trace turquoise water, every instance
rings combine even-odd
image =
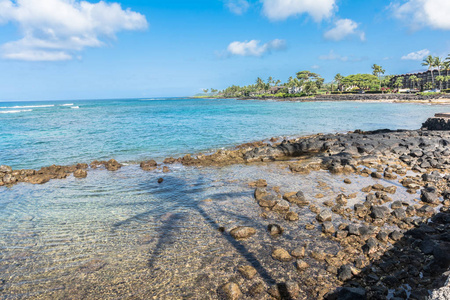
[[[445,110],[442,106],[413,104],[338,102],[288,102],[260,101],[169,99],[148,100],[133,99],[135,100],[118,100],[51,102],[8,102],[0,103],[0,164],[11,165],[14,169],[27,168],[38,168],[54,164],[66,165],[95,160],[114,158],[121,162],[135,162],[151,158],[161,160],[166,157],[213,150],[246,142],[284,135],[300,135],[324,132],[340,132],[358,129],[368,130],[383,128],[396,128],[415,129],[430,116],[437,112]]]
[[[349,176],[353,184],[343,184],[344,177],[321,171],[306,175],[290,173],[286,162],[269,164],[240,165],[212,168],[199,168],[170,165],[170,173],[160,171],[144,172],[135,164],[126,165],[116,172],[89,169],[87,178],[77,179],[72,176],[40,185],[20,183],[11,187],[0,187],[0,299],[218,299],[217,290],[225,283],[236,280],[245,292],[255,283],[262,282],[266,287],[290,279],[301,281],[293,263],[281,265],[269,256],[275,246],[291,250],[309,241],[311,250],[337,252],[337,245],[317,234],[318,230],[306,231],[304,225],[314,221],[315,215],[306,208],[292,207],[302,218],[297,222],[284,221],[275,213],[262,218],[262,211],[253,198],[253,189],[248,186],[249,181],[265,178],[271,187],[278,186],[282,193],[302,190],[311,202],[319,206],[325,201],[335,199],[338,193],[358,193],[357,202],[366,197],[359,188],[379,181],[372,178]],[[0,163],[19,168],[36,168],[53,164],[68,164],[112,157],[122,162],[133,162],[149,158],[161,158],[215,149],[270,137],[353,130],[357,128],[366,130],[382,128],[418,128],[425,119],[437,112],[446,111],[448,107],[408,104],[342,102],[297,103],[224,100],[204,100],[174,99],[147,101],[131,100],[11,103],[0,103]],[[256,236],[244,241],[235,241],[227,232],[238,225],[257,228]],[[237,266],[250,264],[259,271],[252,281],[245,280],[237,271]],[[266,229],[269,223],[278,223],[286,230],[282,237],[275,239],[269,236]],[[403,201],[411,201],[418,195],[410,195],[402,188],[394,195]],[[312,266],[307,276],[316,277],[318,264],[313,259],[306,261]],[[315,199],[316,193],[323,193],[325,198]],[[318,185],[319,180],[326,183],[327,187]],[[165,180],[160,184],[156,181],[161,177]]]

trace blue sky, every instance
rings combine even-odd
[[[0,0],[0,100],[50,100],[184,96],[196,94],[204,88],[222,89],[233,84],[246,85],[254,82],[257,76],[265,79],[272,76],[283,81],[300,70],[311,70],[320,74],[329,82],[337,72],[345,75],[368,72],[373,63],[382,65],[388,75],[421,70],[421,60],[428,54],[446,57],[450,52],[450,1],[446,0],[194,0],[143,1],[139,0],[97,1],[57,0]]]

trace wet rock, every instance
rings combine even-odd
[[[17,178],[10,174],[6,174],[3,178],[3,182],[8,185],[13,184],[17,182]]]
[[[404,235],[400,232],[396,230],[392,232],[389,235],[390,238],[395,241],[398,241],[402,239]]]
[[[337,300],[366,300],[367,298],[365,289],[360,287],[359,288],[353,287],[342,287],[337,294]],[[375,299],[377,298],[372,298]]]
[[[344,178],[344,183],[349,184],[351,184],[352,183],[350,179],[346,178],[345,180]]]
[[[165,180],[163,178],[159,178],[157,181],[159,184],[163,182]]]
[[[296,262],[296,267],[298,271],[303,271],[309,268],[310,267],[309,264],[304,261],[305,260],[298,259]]]
[[[293,258],[289,253],[289,252],[282,248],[276,248],[272,253],[272,258],[279,261],[284,262],[288,262],[292,260]]]
[[[235,228],[230,231],[231,236],[232,236],[236,239],[243,239],[248,238],[255,234],[256,232],[256,230],[255,229],[251,227],[240,226]]]
[[[367,207],[365,205],[361,204],[355,204],[354,208],[356,216],[360,217],[361,218],[365,217],[368,213],[369,211]]]
[[[282,234],[283,233],[283,229],[280,225],[276,224],[269,224],[268,227],[269,234],[273,236],[277,236]]]
[[[401,201],[396,201],[391,204],[391,209],[394,209],[403,208],[403,205]]]
[[[11,171],[13,171],[11,167],[6,165],[0,165],[0,173],[4,173],[8,174],[13,172]]]
[[[240,266],[238,269],[239,272],[246,278],[250,280],[256,275],[257,271],[253,266],[245,265],[247,266]]]
[[[370,216],[375,219],[386,219],[389,214],[389,208],[388,208],[384,206],[371,206],[371,212]]]
[[[372,186],[368,186],[363,188],[362,187],[361,191],[367,193],[371,192],[372,190]]]
[[[372,237],[368,239],[366,243],[363,247],[363,251],[368,254],[372,254],[376,252],[378,248],[378,244],[375,238]]]
[[[290,203],[285,200],[277,200],[272,208],[272,210],[276,211],[281,212],[289,211],[290,205],[288,204]]]
[[[313,224],[306,224],[305,227],[306,230],[311,230],[315,229],[316,226]]]
[[[402,208],[396,208],[398,209],[394,209],[392,213],[393,216],[400,220],[402,220],[406,219],[407,215],[406,216],[406,211]]]
[[[342,239],[348,236],[348,232],[344,230],[338,230],[336,233],[336,238],[341,239]]]
[[[261,188],[256,188],[255,193],[254,191],[254,196],[257,201],[261,200],[263,197],[268,195],[267,191],[265,190],[267,189]]]
[[[287,213],[285,217],[286,220],[291,221],[298,221],[299,219],[299,215],[297,213],[290,211],[288,212]]]
[[[298,283],[294,281],[287,281],[285,284],[285,290],[286,294],[284,298],[287,299],[295,299],[299,296],[300,292],[300,289]]]
[[[360,235],[360,232],[358,226],[354,224],[350,224],[347,229],[349,235],[353,235],[358,236]]]
[[[347,197],[343,194],[339,194],[336,199],[336,203],[340,205],[347,205]]]
[[[53,178],[49,175],[34,175],[27,178],[27,181],[32,184],[42,184],[47,183],[51,179]]]
[[[144,161],[140,163],[140,168],[145,171],[151,171],[156,169],[157,167],[157,162],[154,160],[150,160],[148,161]]]
[[[73,173],[74,177],[79,178],[86,178],[87,176],[87,171],[83,169],[79,169],[77,170]]]
[[[352,278],[353,276],[352,272],[351,267],[350,265],[344,265],[340,267],[338,271],[338,279],[341,281],[346,281]]]
[[[298,247],[291,251],[291,255],[296,258],[303,258],[305,256],[306,248],[304,247]]]
[[[267,187],[267,181],[263,179],[259,179],[253,182],[250,182],[249,185],[251,187]]]
[[[170,170],[167,166],[164,166],[163,169],[163,173],[167,173],[171,171]]]
[[[378,172],[372,172],[371,175],[371,177],[378,179],[381,179],[382,178],[382,174]]]
[[[312,204],[309,206],[310,211],[317,214],[321,211],[320,210],[316,205]]]
[[[105,168],[109,171],[116,171],[122,167],[123,166],[114,159],[112,159],[105,163]]]
[[[424,202],[432,204],[439,204],[439,199],[436,193],[435,189],[431,188],[421,189],[421,200]]]
[[[250,295],[255,296],[256,296],[264,292],[265,288],[263,283],[259,282],[250,287],[249,291]]]
[[[336,230],[334,226],[331,222],[327,221],[322,224],[322,232],[326,233],[333,234]]]
[[[324,222],[333,220],[332,219],[332,212],[329,210],[322,210],[316,217],[316,219],[320,222]]]
[[[387,186],[389,187],[385,187],[383,190],[388,193],[393,194],[395,194],[397,189],[397,187],[393,186]]]
[[[222,289],[225,294],[227,298],[227,300],[237,300],[241,298],[242,297],[242,293],[239,287],[236,283],[230,282],[223,286]]]
[[[165,158],[163,162],[165,164],[172,164],[176,162],[177,160],[175,158],[171,157],[167,158]]]
[[[305,197],[303,192],[301,191],[297,191],[299,192],[285,193],[282,198],[288,201],[293,204],[297,204],[299,206],[304,206],[309,205],[309,201],[306,200],[306,197]]]

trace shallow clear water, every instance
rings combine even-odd
[[[364,199],[364,193],[360,192],[358,186],[373,184],[376,179],[350,176],[353,185],[343,184],[344,176],[334,176],[324,171],[304,175],[289,173],[286,163],[268,165],[262,164],[216,168],[172,168],[172,173],[144,172],[137,166],[127,166],[116,172],[97,170],[91,171],[86,179],[54,180],[43,186],[20,184],[10,189],[0,189],[0,279],[5,281],[0,287],[1,299],[29,298],[118,299],[130,297],[134,299],[217,299],[217,290],[230,280],[238,281],[244,291],[259,281],[266,286],[291,279],[302,280],[293,263],[280,263],[269,256],[276,246],[291,250],[309,242],[308,251],[318,251],[337,254],[338,245],[319,234],[319,225],[312,231],[305,230],[305,225],[314,221],[315,216],[306,208],[291,207],[302,217],[298,222],[286,222],[276,213],[269,213],[267,218],[261,218],[262,210],[256,203],[248,183],[257,178],[265,178],[271,187],[279,185],[282,193],[303,190],[308,199],[320,206],[325,200],[334,200],[338,193],[358,193],[357,201]],[[229,230],[238,225],[252,226],[258,230],[256,235],[244,241],[235,241],[229,234]],[[253,280],[243,280],[236,269],[241,265],[253,265],[259,273]],[[281,237],[271,238],[267,231],[267,225],[273,223],[279,224],[286,230]],[[394,196],[405,201],[415,198],[402,190]],[[319,274],[312,268],[304,276],[332,276],[329,274]],[[312,259],[306,261],[313,267],[320,265]],[[326,196],[320,200],[313,197],[319,192]],[[164,183],[157,184],[158,177],[164,177]],[[326,187],[319,187],[318,181],[326,182]],[[217,229],[225,226],[225,234]],[[335,217],[336,225],[343,221]]]
[[[324,201],[333,199],[345,187],[347,193],[359,192],[356,201],[364,199],[357,185],[372,185],[376,179],[350,176],[355,185],[343,185],[343,176],[333,176],[324,171],[309,175],[291,174],[283,163],[278,167],[264,165],[233,166],[221,168],[186,168],[178,165],[170,166],[171,173],[145,172],[133,163],[117,171],[90,170],[86,179],[53,180],[44,185],[19,184],[10,188],[0,187],[0,299],[38,298],[43,299],[123,299],[200,299],[216,299],[219,286],[234,279],[245,290],[258,281],[267,285],[289,279],[302,280],[293,263],[280,263],[269,257],[273,248],[280,246],[289,250],[310,241],[310,250],[337,251],[336,245],[318,234],[318,230],[306,231],[303,226],[315,218],[307,208],[293,208],[302,218],[297,222],[289,223],[270,213],[267,219],[261,217],[262,210],[253,200],[253,191],[247,183],[262,177],[272,186],[280,186],[282,192],[303,190],[310,200],[320,205]],[[366,130],[382,128],[418,128],[427,117],[446,109],[441,106],[377,103],[301,103],[224,100],[201,100],[174,99],[162,101],[118,100],[110,101],[73,101],[64,106],[57,102],[29,103],[0,103],[0,123],[0,163],[19,168],[36,168],[53,164],[67,164],[113,157],[122,162],[181,155],[276,136],[353,130],[359,128]],[[238,224],[257,228],[257,235],[245,241],[234,241],[227,232]],[[246,281],[237,273],[237,266],[251,263],[260,273],[251,281]],[[266,229],[269,223],[277,223],[285,227],[285,234],[279,239],[270,238]],[[415,197],[400,189],[395,196],[403,200],[411,200]],[[329,188],[318,188],[318,180],[326,182]],[[320,192],[326,197],[314,200],[313,195]],[[165,178],[162,184],[156,183],[159,177]],[[311,273],[306,276],[330,276]],[[221,226],[225,227],[225,234],[218,230]]]
[[[429,117],[446,109],[442,106],[415,104],[342,102],[294,102],[219,100],[170,99],[147,101],[135,100],[119,100],[52,102],[28,102],[0,103],[0,164],[10,165],[14,168],[38,168],[54,164],[68,165],[80,162],[114,158],[121,162],[133,162],[151,158],[162,159],[169,156],[180,156],[187,153],[194,153],[282,135],[301,135],[324,132],[342,132],[358,129],[368,130],[384,128],[397,129],[416,129]]]

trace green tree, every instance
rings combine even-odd
[[[305,91],[307,88],[310,93],[314,93],[318,91],[316,90],[321,88],[324,82],[324,79],[319,76],[321,75],[308,71],[301,71],[296,74],[296,75],[298,82],[298,86],[302,87]],[[309,83],[313,83],[316,87],[317,88],[312,88],[312,85]]]
[[[209,89],[203,89],[203,91],[206,95],[208,93]]]
[[[274,84],[274,80],[273,77],[270,76],[267,81],[267,83],[269,87],[273,85]]]
[[[397,77],[395,82],[394,84],[394,88],[395,86],[398,90],[399,91],[403,86],[403,77]]]
[[[430,69],[431,71],[432,81],[433,87],[434,85],[434,80],[433,69],[435,65],[435,59],[430,55],[425,59],[423,61],[422,66],[427,66],[429,71]]]
[[[259,76],[256,81],[256,89],[259,91],[263,89],[265,89],[265,84],[263,80],[262,80]]]
[[[440,57],[436,56],[435,58],[434,56],[434,68],[435,66],[438,70],[438,73],[440,77],[441,75],[441,70],[444,66],[444,62]]]
[[[428,82],[424,84],[424,90],[429,90],[433,89],[434,85],[432,84],[434,83]]]
[[[440,75],[436,77],[436,80],[439,84],[439,89],[442,89],[442,84],[445,80],[445,77]]]
[[[303,91],[308,95],[316,94],[318,90],[318,86],[317,86],[316,82],[312,81],[308,81],[304,83],[303,87]]]
[[[415,85],[419,86],[418,85],[422,79],[417,77],[418,76],[413,75],[409,77],[409,79],[413,84],[413,89],[417,86]]]
[[[338,89],[339,91],[342,87],[342,82],[344,78],[339,72],[338,74],[336,74],[334,78],[334,83],[335,81],[338,87]]]
[[[449,85],[448,83],[450,82],[450,76],[445,76],[446,88],[448,88],[448,84]]]
[[[378,84],[378,78],[375,76],[371,74],[355,74],[344,77],[342,81],[342,84],[348,88],[357,86],[359,89],[366,90],[377,86]]]
[[[211,88],[210,91],[211,89],[211,93],[216,93],[219,91],[217,89]]]
[[[382,81],[381,83],[381,78],[380,76],[385,73],[385,70],[380,66],[376,64],[373,64],[372,67],[373,73],[372,73],[373,75],[378,77],[379,79],[380,84],[380,88],[381,90]]]

